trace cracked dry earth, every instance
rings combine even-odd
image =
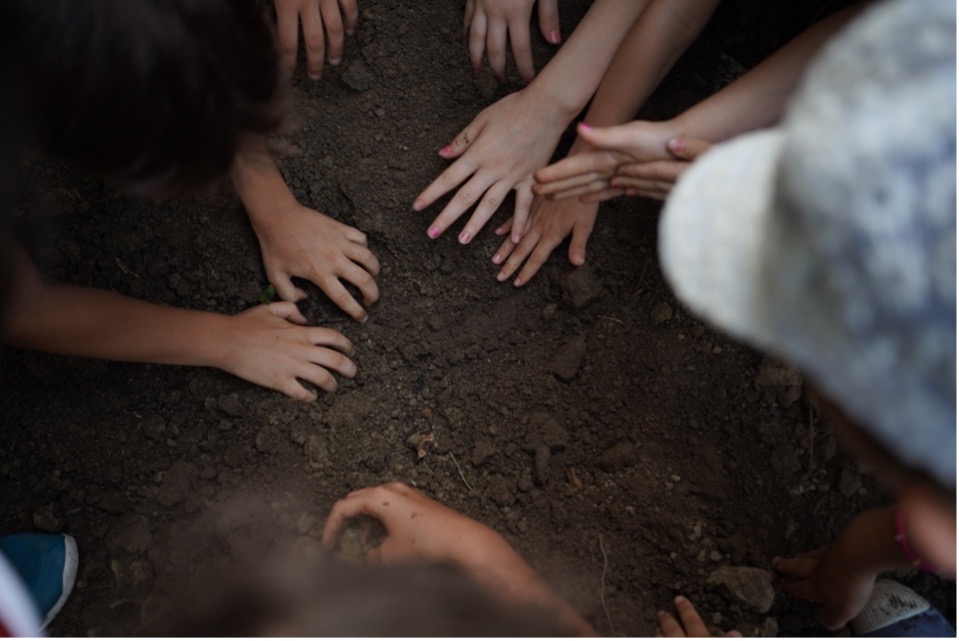
[[[771,572],[771,556],[808,550],[829,541],[855,513],[885,501],[875,482],[838,449],[834,436],[805,401],[798,373],[712,331],[678,305],[660,276],[655,247],[658,204],[640,199],[614,201],[602,207],[586,267],[572,269],[561,247],[532,282],[521,290],[495,281],[490,258],[498,245],[490,226],[472,244],[460,247],[453,233],[431,242],[424,232],[436,209],[414,215],[409,203],[445,164],[435,153],[489,103],[521,85],[499,86],[488,71],[471,74],[460,33],[461,3],[409,3],[396,0],[362,0],[362,19],[340,68],[328,68],[321,84],[294,77],[289,124],[274,142],[285,175],[301,202],[366,231],[383,267],[380,300],[362,327],[340,313],[314,288],[302,309],[311,322],[342,330],[356,345],[359,376],[308,406],[217,371],[70,359],[3,348],[0,352],[3,428],[0,446],[3,533],[33,528],[74,533],[82,550],[78,588],[51,630],[52,635],[137,635],[154,605],[189,574],[197,557],[240,555],[242,519],[224,506],[257,505],[284,534],[317,537],[330,504],[351,490],[397,478],[498,530],[604,634],[653,635],[656,610],[667,608],[676,592],[691,597],[711,625],[752,635],[820,635],[811,607],[787,597]],[[47,274],[166,304],[234,313],[255,304],[267,286],[254,236],[235,197],[226,189],[174,201],[150,202],[126,196],[65,166],[32,158],[17,222],[25,243]],[[732,9],[688,53],[646,107],[648,117],[667,117],[715,89],[756,59],[750,23]],[[954,618],[955,586],[922,574],[900,577]],[[564,33],[568,34],[588,3],[563,1]],[[536,52],[540,67],[551,52],[540,42]]]

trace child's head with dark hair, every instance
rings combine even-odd
[[[21,126],[25,144],[34,144],[52,155],[69,160],[122,185],[140,192],[179,191],[201,186],[225,174],[244,134],[269,133],[279,122],[280,75],[273,34],[257,0],[24,0],[4,0],[0,9],[0,116]]]

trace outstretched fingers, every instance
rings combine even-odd
[[[544,38],[550,43],[554,45],[559,45],[561,41],[560,22],[557,4],[557,0],[538,0],[537,4],[538,8],[539,27]]]

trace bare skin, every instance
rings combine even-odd
[[[338,385],[333,373],[350,378],[356,374],[356,367],[349,357],[353,352],[352,344],[345,336],[333,330],[305,326],[307,321],[292,302],[258,306],[233,316],[161,306],[119,295],[112,292],[44,279],[22,248],[15,249],[10,303],[3,327],[4,341],[19,347],[67,355],[125,361],[216,367],[253,383],[279,391],[297,400],[308,402],[316,399],[316,392],[304,386],[302,380],[328,392],[334,392]]]
[[[525,602],[556,609],[564,624],[582,636],[596,636],[595,630],[543,581],[509,545],[501,536],[489,528],[432,500],[419,491],[401,483],[391,483],[355,491],[334,505],[324,526],[323,543],[329,550],[334,548],[338,536],[348,521],[362,515],[378,518],[387,531],[386,540],[368,552],[367,561],[371,563],[449,563],[459,566],[477,581],[504,599],[513,602]]]
[[[464,31],[469,43],[469,56],[473,70],[478,71],[481,67],[485,51],[490,66],[501,82],[505,82],[505,73],[508,39],[519,74],[527,84],[536,76],[532,55],[529,24],[534,3],[537,5],[539,25],[543,38],[557,46],[561,41],[557,0],[467,0],[464,15]]]
[[[592,96],[619,43],[647,2],[622,2],[618,0],[597,0],[565,44],[528,87],[504,98],[482,112],[449,144],[440,151],[441,157],[455,161],[416,197],[413,206],[414,211],[422,211],[451,190],[458,191],[429,226],[428,235],[436,239],[473,205],[476,209],[458,237],[463,245],[471,241],[495,212],[512,189],[517,194],[513,217],[516,223],[515,242],[519,242],[532,202],[532,172],[546,164],[566,127]]]
[[[712,635],[690,601],[685,596],[677,596],[674,600],[674,604],[679,619],[664,611],[657,612],[658,627],[657,636],[666,637],[708,637]],[[743,635],[734,629],[722,635],[728,637],[740,637]]]
[[[634,114],[705,25],[719,0],[654,0],[631,28],[602,79],[586,117],[588,122],[609,125],[625,122]],[[581,266],[586,260],[588,239],[595,224],[598,208],[595,203],[584,203],[573,200],[553,203],[538,195],[533,202],[530,223],[513,219],[495,231],[504,236],[509,225],[511,233],[494,255],[492,263],[503,265],[496,278],[503,282],[519,269],[519,274],[513,281],[514,286],[523,286],[535,275],[557,246],[568,236],[572,235],[568,256],[572,265]],[[583,138],[578,138],[570,150],[568,159],[589,154],[594,150]],[[665,147],[665,137],[660,143],[659,150]]]
[[[723,89],[675,118],[660,122],[638,121],[614,127],[601,128],[588,126],[610,124],[587,115],[588,128],[579,127],[580,137],[594,147],[593,152],[570,157],[536,172],[534,192],[559,198],[588,195],[583,201],[594,202],[625,194],[627,189],[635,189],[634,194],[663,199],[687,165],[675,162],[692,160],[709,145],[723,141],[742,133],[772,125],[780,119],[809,61],[832,36],[855,16],[866,3],[861,2],[840,11],[812,26],[757,66]],[[666,147],[669,140],[686,140],[685,157],[680,149]]]
[[[367,237],[363,232],[299,204],[289,189],[262,140],[249,142],[237,158],[230,173],[236,190],[244,204],[258,238],[267,276],[283,300],[294,302],[306,299],[306,292],[294,286],[291,278],[296,276],[313,282],[339,307],[357,321],[364,322],[367,318],[366,308],[378,300],[379,292],[375,279],[380,269],[378,261],[367,245]],[[355,299],[343,285],[343,280],[360,289],[362,304]]]
[[[667,139],[663,149],[655,149],[670,131],[659,123],[635,121],[625,125],[606,128],[594,128],[582,122],[578,128],[578,136],[598,151],[571,157],[536,172],[533,192],[558,200],[578,196],[581,202],[588,203],[599,202],[622,194],[664,200],[680,177],[698,157],[712,146],[708,141],[678,136]]]
[[[277,35],[283,69],[291,74],[296,64],[301,29],[307,61],[307,73],[312,80],[320,80],[326,59],[332,65],[339,65],[342,59],[344,36],[354,33],[358,19],[358,8],[355,0],[274,0],[277,22]]]

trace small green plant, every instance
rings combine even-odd
[[[276,296],[276,291],[275,287],[271,284],[259,294],[259,302],[262,304],[267,304],[272,303]]]

